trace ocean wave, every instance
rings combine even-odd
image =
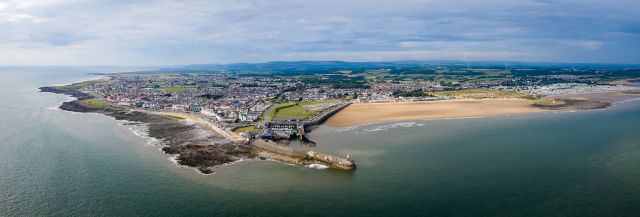
[[[127,129],[132,132],[134,135],[147,141],[146,145],[151,146],[153,146],[161,144],[162,142],[161,140],[151,137],[148,134],[148,130],[146,126],[139,126],[129,125],[131,126]],[[124,122],[126,123],[121,123],[118,125],[123,125],[128,123],[130,122]]]
[[[472,116],[456,117],[449,117],[443,118],[427,119],[428,120],[454,120],[471,119],[476,119],[488,117],[490,116],[484,116],[480,115],[478,116]]]
[[[172,155],[172,156],[168,158],[168,160],[175,164],[175,165],[179,167],[184,167],[178,163],[178,159],[179,155]]]
[[[357,126],[349,126],[351,127],[347,127],[341,128],[336,130],[336,132],[345,132],[353,130],[359,127]]]
[[[172,155],[172,156],[167,159],[173,163],[173,164],[179,168],[190,169],[196,171],[196,174],[204,175],[206,176],[211,175],[216,173],[206,174],[203,173],[195,167],[190,167],[178,164],[178,159],[177,159],[179,155]]]
[[[402,128],[400,127],[405,128],[412,127],[417,124],[415,123],[417,122],[404,122],[400,123],[395,123],[386,125],[378,126],[374,128],[370,129],[365,129],[364,131],[368,132],[385,131],[389,129]]]
[[[564,113],[574,113],[578,111],[579,110],[559,110],[557,111],[551,111],[551,113],[559,113],[557,114]]]
[[[240,159],[227,163],[222,164],[221,166],[228,166],[235,165],[235,164],[247,161],[252,161],[257,159],[245,158],[240,158]]]
[[[321,164],[310,164],[306,166],[306,167],[314,169],[325,169],[329,168],[328,166]]]

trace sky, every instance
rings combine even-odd
[[[493,60],[592,63],[640,63],[640,0],[417,0],[287,0],[219,0],[205,1],[183,0],[91,0],[0,0],[0,65],[164,65],[274,61],[279,60],[329,60],[362,61],[425,60]]]

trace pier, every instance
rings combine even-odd
[[[333,168],[345,170],[356,170],[356,165],[354,161],[350,159],[331,155],[317,152],[312,150],[300,150],[279,145],[274,142],[267,140],[256,139],[252,143],[254,151],[259,157],[263,157],[297,165],[301,165],[304,166],[312,164],[321,164]]]

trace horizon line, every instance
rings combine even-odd
[[[640,66],[640,63],[623,63],[601,62],[575,62],[533,61],[511,60],[475,60],[471,61],[459,60],[445,60],[447,59],[439,60],[435,59],[431,60],[425,60],[408,59],[404,60],[390,60],[368,61],[329,60],[274,60],[254,62],[240,62],[218,63],[197,63],[175,64],[159,64],[137,65],[118,65],[96,64],[79,65],[69,64],[53,65],[49,64],[41,65],[0,65],[0,67],[172,67],[181,66],[204,65],[222,65],[245,64],[261,64],[279,62],[333,62],[356,63],[389,63],[408,62],[412,61],[425,63],[429,62],[439,62],[437,61],[445,62],[478,63],[518,63],[527,64],[525,63],[534,64],[561,64],[568,65],[566,64],[585,65],[627,65]],[[434,63],[427,63],[430,64]]]

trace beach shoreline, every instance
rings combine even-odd
[[[355,103],[347,107],[327,120],[325,124],[332,127],[345,127],[372,123],[432,119],[454,118],[521,114],[547,111],[547,110],[532,107],[533,101],[522,99],[456,99],[452,100],[448,100],[421,102],[403,102],[381,103]]]
[[[606,100],[585,95],[580,96],[578,100],[574,94],[572,97],[564,97],[545,99],[547,101],[558,101],[558,103],[548,104],[540,103],[545,100],[532,100],[517,98],[497,98],[475,99],[459,99],[432,101],[416,102],[396,102],[374,103],[355,103],[350,105],[327,120],[324,124],[331,127],[347,127],[375,123],[420,120],[430,120],[456,118],[467,118],[518,115],[547,112],[596,109],[602,109],[610,106],[617,100],[610,97]]]
[[[115,106],[97,107],[82,102],[86,100],[96,99],[89,94],[78,90],[67,89],[55,87],[43,87],[39,88],[40,92],[46,92],[67,95],[76,99],[63,103],[59,108],[66,111],[84,113],[93,113],[100,114],[112,117],[118,120],[125,120],[134,123],[147,125],[148,137],[158,140],[163,152],[175,157],[178,165],[191,167],[205,174],[212,174],[215,167],[238,161],[244,159],[251,159],[256,157],[250,146],[246,142],[230,141],[226,141],[223,136],[213,133],[212,130],[204,129],[201,122],[195,122],[191,123],[170,117],[161,113],[154,113],[143,111],[138,111]]]
[[[319,163],[328,167],[346,170],[353,170],[357,167],[352,160],[307,150],[293,150],[289,152],[303,152],[303,156],[285,152],[273,151],[287,147],[281,146],[274,142],[258,145],[261,141],[249,141],[236,134],[225,130],[195,115],[166,111],[150,111],[134,109],[108,104],[92,104],[90,100],[98,100],[89,93],[67,87],[72,85],[62,86],[40,87],[40,92],[46,92],[67,95],[74,99],[70,101],[63,102],[59,109],[72,112],[101,114],[120,120],[129,121],[128,125],[145,125],[147,129],[147,137],[152,138],[157,141],[156,145],[162,146],[161,151],[172,156],[170,160],[181,166],[191,167],[204,174],[212,174],[214,169],[219,166],[229,165],[242,160],[263,160],[270,159],[289,164],[293,163],[300,166],[305,166]]]

